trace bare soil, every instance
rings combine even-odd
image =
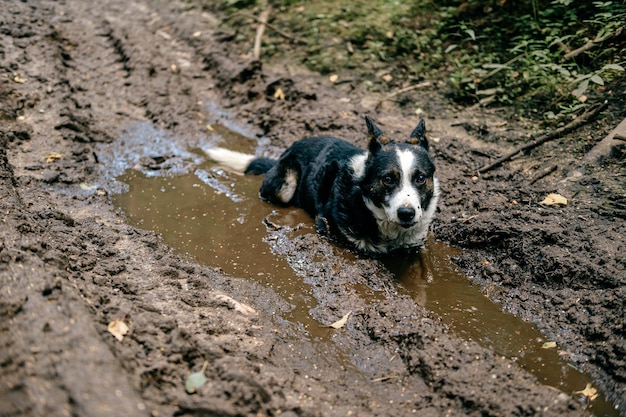
[[[528,139],[537,129],[533,122],[512,118],[507,110],[461,109],[447,103],[437,82],[429,90],[411,90],[399,104],[369,92],[356,80],[334,84],[324,78],[285,64],[264,65],[249,58],[218,25],[220,20],[189,3],[111,0],[1,1],[0,15],[0,415],[64,416],[180,416],[489,415],[585,415],[584,407],[568,394],[543,385],[513,362],[473,342],[460,339],[408,296],[399,294],[388,271],[376,260],[347,258],[314,234],[275,236],[277,253],[303,260],[301,273],[309,275],[318,305],[312,313],[319,322],[333,323],[345,308],[355,312],[344,328],[329,335],[331,346],[345,356],[345,367],[329,366],[315,339],[308,337],[299,325],[280,319],[292,306],[275,292],[245,279],[225,276],[217,267],[196,264],[172,252],[154,233],[129,226],[111,202],[99,154],[105,148],[125,147],[121,130],[139,121],[193,146],[208,140],[207,123],[236,123],[264,140],[260,152],[273,156],[302,136],[322,133],[341,136],[364,146],[363,114],[371,114],[389,135],[406,135],[417,120],[415,106],[425,111],[444,196],[432,231],[435,238],[465,249],[455,262],[503,308],[537,325],[572,364],[591,374],[622,415],[626,415],[626,356],[624,302],[626,295],[626,197],[624,151],[614,153],[576,182],[561,182],[597,140],[601,139],[625,117],[624,85],[607,86],[608,109],[584,127],[480,176],[476,169]],[[207,383],[191,395],[185,392],[185,378],[207,362]],[[139,162],[156,170],[174,170],[177,157],[165,154]],[[123,320],[131,330],[120,343],[106,328],[113,320]],[[568,197],[568,206],[545,206],[538,203],[551,191]],[[355,289],[356,285],[381,294],[379,303],[368,303]],[[279,87],[285,99],[274,95]]]

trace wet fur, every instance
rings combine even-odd
[[[328,136],[306,138],[295,143],[284,152],[277,161],[266,158],[257,158],[219,148],[206,149],[207,154],[214,160],[223,164],[243,171],[247,174],[266,174],[259,193],[262,199],[279,206],[296,206],[304,209],[315,219],[318,232],[362,253],[377,254],[416,250],[424,245],[430,224],[435,211],[439,193],[438,179],[434,176],[435,165],[428,152],[428,143],[425,137],[425,125],[423,119],[405,142],[397,143],[383,135],[370,118],[366,116],[366,123],[370,140],[368,150],[361,149],[344,140]]]

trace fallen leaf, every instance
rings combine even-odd
[[[548,341],[550,342],[546,342],[540,347],[543,349],[548,349],[555,348],[557,346],[556,342],[552,341]]]
[[[580,394],[582,395],[590,401],[591,401],[595,400],[598,396],[598,394],[597,389],[596,389],[590,384],[586,384],[586,387],[582,390],[573,392],[575,393],[573,394]]]
[[[186,378],[185,385],[185,389],[187,393],[192,394],[196,392],[198,388],[202,387],[207,381],[207,379],[204,373],[208,365],[208,361],[205,361],[200,371],[191,374]]]
[[[348,313],[344,315],[341,319],[335,322],[329,326],[335,329],[339,329],[343,327],[347,322],[348,319],[352,312],[353,311],[349,311]]]
[[[389,83],[389,82],[393,81],[393,76],[390,74],[386,74],[382,76],[382,78],[385,82]]]
[[[224,303],[229,307],[245,315],[255,315],[257,314],[256,310],[249,306],[245,304],[241,303],[230,297],[224,294],[218,294],[215,298],[220,301]]]
[[[128,333],[129,329],[127,325],[123,321],[119,320],[114,320],[108,324],[108,330],[117,340],[121,342],[126,334]]]
[[[340,77],[336,74],[333,74],[329,76],[329,81],[333,83],[337,82],[339,78]]]
[[[285,99],[285,95],[283,91],[279,86],[274,93],[273,97],[278,100],[283,100]]]
[[[544,200],[540,202],[540,204],[545,205],[557,205],[566,206],[568,203],[567,199],[561,195],[553,193],[546,196]]]
[[[64,157],[64,155],[59,153],[51,153],[46,157],[46,161],[47,163],[51,163]]]

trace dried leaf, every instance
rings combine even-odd
[[[573,394],[580,394],[582,395],[590,401],[594,400],[598,397],[598,393],[596,388],[592,387],[592,385],[590,384],[586,384],[586,387],[582,390],[573,392],[575,393]]]
[[[273,97],[278,100],[284,100],[285,98],[285,94],[281,88],[279,86],[275,91]]]
[[[552,341],[548,341],[550,342],[546,342],[540,347],[543,349],[548,349],[555,348],[557,346],[556,342]]]
[[[339,329],[343,327],[347,322],[348,319],[352,312],[353,311],[350,311],[346,314],[339,320],[329,326],[335,329]]]
[[[558,205],[565,206],[569,203],[568,202],[566,198],[559,194],[550,194],[546,196],[544,200],[540,202],[540,204],[545,205]]]
[[[59,160],[63,158],[64,156],[63,154],[57,153],[51,153],[46,157],[46,161],[47,163],[51,163],[57,160]]]
[[[191,374],[186,378],[185,385],[185,389],[187,393],[192,394],[196,392],[198,388],[202,387],[207,381],[207,379],[204,373],[208,365],[208,361],[205,361],[200,371]]]
[[[249,306],[245,304],[241,303],[230,297],[224,294],[218,294],[215,298],[220,301],[224,303],[229,307],[245,315],[255,315],[257,314],[256,310]]]
[[[117,340],[121,342],[126,334],[128,333],[129,329],[127,325],[123,321],[119,320],[114,320],[108,324],[108,330]]]

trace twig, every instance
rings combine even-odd
[[[551,165],[551,166],[538,173],[530,182],[530,186],[534,184],[540,180],[546,177],[558,169],[558,165]]]
[[[261,48],[261,41],[269,16],[270,10],[269,8],[262,12],[259,17],[258,22],[259,20],[259,25],[257,29],[254,43],[253,54],[254,59],[257,60],[260,58]]]
[[[310,43],[304,39],[293,36],[283,31],[272,24],[265,22],[265,26],[269,29],[273,30],[275,32],[280,36],[291,41],[307,45]],[[252,19],[257,21],[257,22],[261,23],[260,18],[242,11],[238,11],[229,16],[225,17],[224,20],[229,20],[233,18],[238,15],[244,16]]]
[[[384,98],[379,101],[376,106],[376,109],[380,108],[379,107],[383,102],[391,100],[394,97],[400,94],[417,89],[422,88],[429,87],[432,83],[428,81],[424,81],[419,83],[408,86],[395,91],[389,94]]]
[[[567,60],[573,58],[582,53],[602,43],[611,38],[619,36],[621,34],[625,27],[623,26],[614,31],[600,38],[595,39],[591,41],[589,41],[584,45],[568,53],[563,56],[563,60]]]
[[[386,381],[386,380],[398,378],[398,376],[394,375],[387,375],[389,376],[385,376],[378,378],[372,379],[371,382],[379,382]]]
[[[476,215],[469,216],[468,218],[464,219],[461,223],[463,224],[468,222],[478,217],[477,213]]]
[[[608,106],[608,102],[606,100],[605,102],[590,109],[568,124],[553,131],[543,135],[530,142],[499,158],[491,164],[484,166],[477,171],[480,173],[485,173],[507,161],[519,153],[536,147],[544,143],[559,137],[569,131],[573,130],[586,123],[598,114]]]
[[[414,84],[400,89],[389,94],[385,99],[389,99],[395,96],[415,89],[427,87],[431,85],[431,81],[426,81],[415,84]]]

